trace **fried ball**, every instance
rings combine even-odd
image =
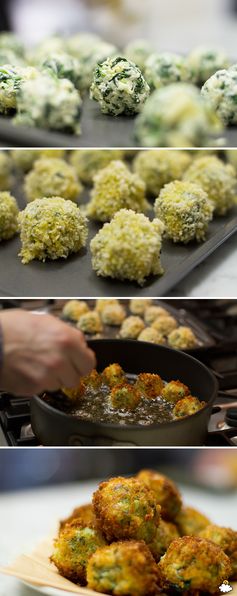
[[[27,207],[19,214],[20,234],[22,245],[19,255],[22,259],[23,265],[34,259],[42,260],[43,262],[47,259],[67,258],[69,254],[79,252],[81,248],[85,246],[88,233],[87,226],[87,220],[76,205],[72,202],[59,197],[37,199],[27,205]]]
[[[86,524],[77,519],[65,526],[65,527],[60,533],[54,544],[54,551],[51,560],[56,566],[60,574],[74,583],[86,584],[86,568],[89,560],[93,553],[95,553],[98,548],[104,546],[106,543],[99,531],[92,525]]]
[[[65,154],[65,150],[61,149],[45,149],[39,150],[25,149],[17,150],[10,150],[10,154],[14,164],[17,168],[21,170],[25,173],[29,172],[32,168],[35,161],[41,157],[47,157],[48,159],[57,158],[63,158]]]
[[[225,126],[237,124],[236,96],[237,90],[237,72],[236,68],[231,68],[227,70],[219,70],[206,81],[201,90],[202,97],[204,98],[209,105],[216,113]]]
[[[204,515],[197,510],[191,507],[183,506],[177,515],[175,519],[175,523],[181,536],[190,535],[199,535],[200,532],[210,524],[210,520]]]
[[[174,404],[181,399],[189,395],[190,395],[190,389],[184,384],[178,380],[174,381],[172,381],[166,384],[163,389],[161,394],[164,399],[169,402],[173,404]]]
[[[145,65],[144,77],[152,90],[161,88],[172,83],[185,82],[191,79],[191,74],[188,68],[187,63],[184,57],[174,53],[166,52],[161,53],[152,53],[148,58]]]
[[[92,185],[94,177],[98,172],[100,170],[104,168],[112,161],[118,160],[122,159],[123,155],[122,150],[104,150],[82,149],[78,150],[78,149],[72,151],[70,155],[70,162],[74,168],[76,172],[79,179],[86,185]]]
[[[60,521],[60,526],[59,531],[61,531],[68,524],[76,519],[76,520],[80,520],[83,524],[89,524],[89,525],[93,524],[95,520],[93,511],[92,504],[86,504],[78,507],[74,509],[70,516],[69,516],[63,520]]]
[[[191,77],[193,82],[199,85],[205,83],[205,81],[219,70],[228,68],[230,64],[229,60],[225,52],[222,50],[215,48],[203,46],[198,46],[191,51],[186,60],[188,66],[191,72]]]
[[[160,261],[160,255],[162,240],[162,236],[164,228],[162,222],[155,218],[152,222],[145,216],[139,213],[135,213],[131,210],[121,209],[114,217],[110,223],[106,223],[91,241],[90,245],[92,256],[92,265],[93,269],[99,276],[125,280],[136,281],[140,286],[144,285],[146,278],[152,275],[161,275],[163,271]]]
[[[162,557],[158,567],[169,587],[181,591],[201,591],[211,593],[216,593],[222,581],[228,578],[230,574],[230,563],[228,558],[218,546],[196,536],[186,536],[173,541],[170,545],[165,555]]]
[[[144,317],[145,321],[148,325],[152,324],[158,317],[169,316],[171,316],[170,315],[169,311],[160,306],[152,305],[154,306],[149,306],[145,309],[145,313]]]
[[[101,376],[96,370],[92,370],[89,374],[81,378],[79,383],[76,387],[72,388],[62,388],[63,393],[72,401],[76,402],[81,399],[84,395],[88,387],[91,390],[92,389],[97,391],[101,386],[102,382]]]
[[[182,505],[182,499],[177,487],[173,481],[165,476],[158,473],[152,470],[148,470],[144,469],[139,472],[137,476],[138,480],[146,485],[154,495],[157,503],[161,506],[161,514],[164,519],[169,521],[173,521],[176,517],[180,510]]]
[[[50,130],[62,131],[66,133],[78,135],[81,133],[80,120],[82,101],[78,91],[72,83],[66,79],[58,79],[46,74],[41,73],[34,79],[22,82],[17,93],[17,114],[14,120],[14,124],[29,127],[35,127]],[[34,106],[34,111],[31,107]]]
[[[117,409],[132,410],[136,409],[142,398],[140,391],[135,387],[127,383],[122,383],[113,387],[109,396],[109,403],[113,409]]]
[[[167,336],[168,336],[171,331],[175,329],[178,325],[177,321],[176,320],[173,316],[169,315],[167,316],[159,316],[154,320],[152,324],[152,328],[153,328],[161,334]]]
[[[130,478],[116,477],[100,484],[98,489],[93,496],[93,505],[98,525],[105,537],[108,541],[132,539],[139,540],[143,540],[147,543],[151,543],[156,533],[156,529],[160,519],[160,508],[156,501],[154,494],[142,483],[134,478]]]
[[[151,45],[144,39],[135,39],[128,43],[125,47],[123,53],[126,58],[132,62],[136,64],[143,74],[144,74],[145,67],[146,61],[153,52]]]
[[[103,62],[97,65],[94,71],[93,80],[90,90],[90,98],[99,102],[102,113],[112,116],[126,115],[129,116],[139,112],[149,95],[150,89],[139,68],[133,62],[121,57],[109,58]]]
[[[100,299],[97,299],[96,302],[95,309],[100,315],[108,305],[115,306],[119,305],[119,303],[118,299],[115,299],[104,298]]]
[[[63,308],[63,309],[62,313],[64,317],[72,321],[78,321],[82,315],[88,312],[89,308],[88,304],[84,301],[80,300],[71,300],[67,301]]]
[[[102,310],[101,317],[103,323],[107,325],[114,326],[120,326],[123,322],[126,316],[126,312],[122,305],[118,304],[117,305],[109,304]]]
[[[159,195],[160,191],[164,185],[174,180],[181,179],[185,171],[190,164],[191,158],[187,152],[182,151],[146,150],[138,153],[134,161],[134,167],[135,171],[144,182],[148,193],[156,198]]]
[[[165,231],[168,238],[172,239],[173,242],[180,242],[185,244],[195,240],[199,242],[205,240],[209,223],[212,219],[214,209],[213,202],[209,200],[207,193],[197,184],[185,181],[175,181],[164,186],[156,200],[154,207],[156,216],[162,220],[165,226]]]
[[[193,415],[194,414],[200,410],[206,405],[206,401],[201,401],[197,398],[190,395],[189,395],[181,399],[176,403],[174,408],[173,411],[173,415],[175,419],[182,418]]]
[[[12,161],[9,152],[4,151],[0,151],[0,191],[6,191],[11,189],[13,183],[12,172]],[[19,153],[21,153],[21,149],[20,151],[18,150]]]
[[[109,385],[111,387],[113,387],[121,383],[125,382],[125,374],[122,368],[119,364],[115,363],[108,366],[104,369],[102,373],[102,377],[105,383]]]
[[[210,136],[217,133],[218,135],[223,129],[220,120],[208,103],[204,101],[199,92],[194,85],[190,85],[186,83],[176,83],[164,87],[155,91],[146,102],[142,111],[136,119],[135,126],[135,138],[141,147],[203,147],[210,144]]]
[[[17,234],[18,230],[18,219],[19,211],[18,206],[16,200],[10,193],[6,191],[7,192],[0,192],[0,242],[3,240],[7,240],[11,238]]]
[[[191,349],[196,347],[198,342],[196,337],[193,332],[189,327],[183,326],[179,326],[179,327],[171,332],[168,336],[168,344],[173,348],[184,350],[187,349]]]
[[[209,540],[219,546],[229,558],[230,560],[232,570],[231,571],[231,576],[233,579],[237,579],[237,532],[229,528],[221,527],[217,525],[208,525],[200,532],[199,536],[204,539]]]
[[[152,303],[152,299],[140,299],[134,298],[136,299],[130,299],[129,304],[129,308],[132,314],[137,315],[143,315],[147,307],[149,307]]]
[[[156,561],[159,562],[160,558],[164,555],[172,541],[180,537],[176,526],[172,522],[168,522],[161,519],[157,529],[155,537],[151,544],[148,545]]]
[[[131,541],[116,542],[106,547],[100,548],[90,559],[87,568],[87,576],[88,588],[100,592],[117,596],[145,596],[157,593],[158,574],[157,567],[153,557],[145,543],[131,540]]]
[[[99,333],[103,330],[103,326],[101,320],[101,319],[97,311],[93,310],[81,315],[77,323],[77,327],[84,333],[89,334],[94,334]]]
[[[131,173],[122,161],[112,161],[104,168],[97,173],[94,178],[94,187],[91,193],[91,199],[87,207],[87,215],[91,218],[103,222],[110,221],[117,212],[121,209],[131,209],[135,212],[145,212],[149,209],[149,205],[145,197],[145,185],[142,179],[135,174]]]
[[[124,339],[137,339],[142,330],[146,327],[141,317],[137,316],[128,316],[123,322],[120,331],[120,337]]]
[[[164,336],[157,331],[151,327],[148,327],[143,330],[139,335],[137,339],[140,341],[147,341],[155,344],[164,345],[166,342]]]
[[[62,159],[53,158],[53,159],[44,158],[42,157],[35,162],[32,171],[26,175],[25,180],[24,188],[26,196],[28,202],[47,196],[48,197],[61,196],[65,199],[76,201],[82,191],[82,187],[78,180],[73,167],[68,164]]]
[[[146,399],[153,399],[157,397],[161,394],[164,384],[162,379],[158,374],[146,373],[140,373],[137,378],[135,386],[143,394]]]
[[[215,213],[219,215],[224,215],[232,208],[236,201],[237,195],[237,182],[235,170],[232,165],[223,163],[223,161],[217,157],[213,156],[205,156],[197,159],[193,162],[184,175],[184,180],[190,182],[195,183],[202,187],[207,194],[209,199],[213,202]]]

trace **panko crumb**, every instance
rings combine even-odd
[[[169,333],[168,338],[168,343],[171,347],[182,350],[195,348],[198,344],[198,341],[194,333],[191,328],[184,326],[180,326],[175,329]]]
[[[146,324],[150,325],[159,317],[163,317],[170,316],[170,312],[166,309],[162,307],[155,305],[150,305],[152,306],[148,306],[145,310],[144,317]]]
[[[92,256],[92,266],[97,275],[104,277],[109,277],[124,280],[136,281],[140,285],[144,285],[146,278],[152,275],[161,275],[163,271],[160,261],[160,254],[164,227],[162,223],[159,219],[154,219],[152,222],[142,214],[135,213],[131,210],[121,209],[114,217],[110,223],[106,223],[93,239],[90,244]]]
[[[101,298],[96,300],[95,309],[100,315],[108,305],[114,305],[112,306],[119,305],[119,303],[118,299]]]
[[[81,331],[87,334],[95,334],[99,333],[103,330],[103,326],[99,314],[94,310],[81,315],[81,316],[78,321],[77,326]]]
[[[25,180],[24,188],[26,196],[28,202],[47,196],[48,197],[60,196],[71,201],[76,201],[82,191],[82,186],[79,181],[73,167],[67,163],[63,159],[55,158],[50,159],[43,157],[36,160],[31,171],[26,175]]]
[[[62,313],[64,317],[70,320],[75,321],[77,322],[81,316],[89,311],[89,307],[87,303],[85,301],[81,300],[70,300],[68,301],[67,301],[63,308],[63,309]]]
[[[123,322],[126,316],[126,312],[122,305],[118,304],[118,305],[109,304],[102,310],[101,315],[102,322],[106,325],[115,326],[120,326]]]
[[[93,182],[94,177],[98,171],[104,168],[112,161],[121,160],[123,156],[123,151],[115,149],[116,150],[106,150],[80,149],[76,149],[71,152],[69,159],[77,174],[79,179],[86,185],[90,186]]]
[[[188,152],[171,150],[167,151],[161,150],[147,150],[143,151],[140,151],[135,158],[134,163],[134,170],[141,178],[145,183],[147,191],[150,195],[156,197],[164,185],[174,180],[181,179],[185,171],[191,163],[191,158]]]
[[[141,317],[137,316],[128,316],[123,322],[120,331],[119,336],[124,339],[137,339],[139,335],[143,330],[145,326],[144,322]]]
[[[235,169],[231,164],[225,164],[220,158],[213,156],[205,156],[196,159],[187,170],[184,175],[184,180],[190,182],[195,183],[202,187],[207,194],[209,199],[213,202],[215,213],[218,215],[224,215],[232,208],[236,201],[237,197],[237,181]]]
[[[166,341],[165,337],[155,329],[151,327],[147,327],[140,333],[137,339],[140,341],[144,341],[160,345],[165,345]]]
[[[177,321],[176,320],[173,316],[169,315],[167,316],[158,316],[151,324],[152,328],[159,332],[160,334],[165,336],[167,337],[171,331],[175,329],[178,325]]]
[[[134,298],[136,299],[130,299],[129,304],[129,309],[133,315],[143,315],[147,307],[151,305],[152,303],[152,299],[140,299]]]
[[[18,217],[19,211],[16,199],[8,192],[1,191],[0,194],[0,241],[6,240],[10,239],[17,234],[19,228],[18,221]]]

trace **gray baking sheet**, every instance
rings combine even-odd
[[[2,146],[9,147],[64,147],[68,148],[73,147],[134,147],[136,144],[133,136],[134,130],[134,122],[135,118],[129,117],[121,117],[115,118],[103,115],[100,110],[98,103],[88,98],[84,100],[81,122],[82,133],[80,136],[70,135],[34,128],[23,127],[14,125],[11,118],[4,117],[0,117],[0,142]],[[237,127],[229,127],[221,136],[225,138],[225,147],[237,147]]]
[[[91,297],[157,297],[168,296],[171,289],[227,239],[233,234],[237,232],[237,206],[226,217],[216,218],[210,224],[207,239],[204,243],[198,244],[194,242],[187,245],[179,245],[167,240],[163,242],[162,255],[161,259],[165,272],[162,276],[151,276],[143,287],[131,282],[122,282],[106,278],[98,277],[92,269],[89,242],[101,226],[91,221],[89,225],[89,238],[86,249],[66,259],[45,262],[33,261],[27,265],[23,265],[18,254],[20,250],[20,239],[17,237],[0,245],[0,296],[26,298],[36,297]],[[20,184],[15,190],[20,206],[24,208],[24,201]],[[83,196],[83,202],[88,199],[88,191]]]

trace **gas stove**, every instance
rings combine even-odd
[[[194,316],[205,328],[213,340],[213,344],[206,347],[204,346],[192,351],[192,355],[204,363],[215,375],[219,384],[219,391],[213,409],[209,424],[206,446],[237,446],[237,301],[223,300],[172,300],[168,301],[182,312],[191,311]],[[30,399],[24,397],[15,397],[0,391],[0,446],[11,446],[16,447],[39,446],[39,442],[32,431],[30,417]]]

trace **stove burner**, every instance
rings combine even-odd
[[[231,408],[227,411],[226,416],[226,421],[229,425],[233,427],[237,427],[237,408]]]

